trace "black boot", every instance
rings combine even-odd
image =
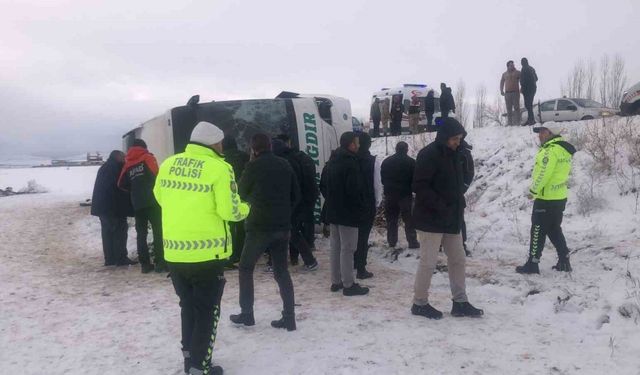
[[[156,263],[154,267],[154,271],[157,273],[165,273],[169,271],[167,266],[166,263],[162,262],[163,263]]]
[[[564,272],[572,272],[572,268],[569,259],[569,257],[563,257],[558,259],[558,261],[556,265],[551,268],[554,270]]]
[[[537,262],[533,262],[529,260],[522,266],[517,266],[516,268],[516,272],[522,274],[539,274],[539,265]]]
[[[122,260],[118,261],[115,265],[120,266],[125,266],[138,264],[138,262],[130,259],[127,257],[126,257]]]
[[[343,290],[343,295],[346,296],[357,296],[364,295],[368,294],[369,290],[369,288],[363,287],[356,283],[354,283],[351,287],[345,288]]]
[[[411,310],[411,314],[425,317],[429,319],[433,319],[438,320],[443,317],[443,313],[438,310],[434,308],[429,304],[423,306],[419,305],[413,304]]]
[[[366,279],[371,278],[374,276],[372,272],[367,271],[365,267],[361,267],[363,268],[358,269],[356,275],[357,279]]]
[[[343,283],[338,283],[340,284],[332,284],[330,288],[331,292],[337,292],[342,289],[343,289]]]
[[[419,242],[410,242],[408,246],[409,249],[419,249],[420,247],[420,246]]]
[[[214,375],[223,375],[223,368],[219,366],[215,366],[211,364],[208,365],[208,370],[207,374]],[[189,372],[186,372],[186,374],[193,375],[200,375],[204,374],[204,370],[200,370],[195,368],[190,368]]]
[[[234,315],[230,315],[230,319],[233,323],[238,324],[242,324],[246,326],[251,326],[255,325],[255,321],[253,313],[239,313],[241,314]]]
[[[451,315],[455,317],[481,317],[484,313],[482,309],[478,309],[473,306],[468,302],[456,302],[454,301],[452,306]]]
[[[296,330],[296,325],[295,316],[293,315],[283,315],[281,319],[277,320],[271,322],[271,326],[274,328],[282,328],[287,330],[288,331],[292,331]]]
[[[141,271],[144,275],[145,274],[152,272],[154,270],[154,266],[152,264],[148,263],[141,263]]]

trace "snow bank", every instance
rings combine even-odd
[[[39,191],[45,191],[49,194],[56,196],[78,197],[83,199],[91,197],[98,166],[84,166],[82,167],[59,167],[37,168],[18,168],[0,169],[0,188],[12,187],[14,191],[18,191],[24,188],[28,188],[31,181],[40,187]]]

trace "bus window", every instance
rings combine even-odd
[[[334,125],[333,124],[331,113],[332,101],[326,98],[316,98],[316,103],[320,117],[327,123],[330,125]]]
[[[297,130],[294,110],[290,99],[265,99],[263,100],[243,100],[205,103],[192,107],[179,107],[172,110],[175,152],[182,152],[187,144],[192,130],[198,122],[205,121],[215,124],[228,136],[232,136],[237,139],[238,148],[245,151],[249,150],[251,137],[258,133],[264,133],[272,137],[282,134],[288,134],[294,146],[298,144]]]

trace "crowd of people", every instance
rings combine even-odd
[[[296,330],[294,286],[288,268],[302,258],[304,271],[312,272],[320,267],[314,253],[314,207],[320,195],[324,198],[321,220],[330,230],[328,291],[348,297],[367,295],[370,289],[355,282],[375,277],[367,268],[370,235],[379,206],[384,208],[388,246],[397,247],[399,222],[402,217],[408,248],[419,249],[420,256],[414,284],[411,314],[439,320],[444,314],[430,303],[429,290],[440,251],[446,255],[452,299],[451,317],[481,317],[485,311],[472,305],[467,295],[465,278],[466,258],[470,254],[466,246],[465,194],[474,179],[474,164],[464,127],[454,118],[446,116],[435,120],[436,138],[413,158],[408,154],[408,143],[401,141],[395,145],[395,154],[382,161],[370,152],[372,138],[366,133],[346,132],[340,136],[339,145],[324,166],[318,185],[315,164],[305,153],[293,147],[288,136],[257,134],[250,139],[250,155],[238,150],[236,141],[213,124],[203,121],[196,125],[184,152],[169,157],[159,166],[143,140],[136,139],[126,154],[114,150],[98,172],[95,184],[91,213],[101,219],[105,266],[136,264],[127,255],[127,217],[136,217],[138,259],[143,273],[169,271],[181,310],[182,346],[185,374],[222,374],[222,367],[212,365],[212,355],[220,314],[220,304],[226,281],[224,270],[238,268],[240,312],[229,316],[234,324],[252,326],[256,324],[254,313],[254,269],[265,252],[282,300],[282,315],[270,325],[289,331]],[[558,271],[571,272],[568,249],[561,227],[567,196],[567,182],[575,148],[560,137],[563,129],[559,123],[547,123],[533,129],[539,136],[541,147],[535,161],[529,198],[534,200],[528,260],[515,271],[524,274],[539,273],[539,262],[547,235],[557,250],[558,262],[553,268]],[[149,224],[153,232],[154,260],[150,256],[147,239]]]

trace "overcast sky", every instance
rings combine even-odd
[[[234,1],[64,0],[0,0],[0,152],[58,156],[119,147],[122,133],[174,106],[183,105],[192,94],[200,94],[203,101],[214,100],[273,97],[283,90],[305,93],[327,93],[350,98],[355,116],[366,116],[372,91],[404,83],[451,84],[464,79],[470,98],[477,85],[486,84],[489,95],[497,95],[500,76],[507,60],[526,56],[539,75],[538,97],[542,99],[559,96],[560,82],[578,59],[600,59],[603,53],[619,54],[625,58],[629,85],[640,80],[640,39],[637,32],[640,9],[639,0],[596,0],[368,1],[360,0],[288,1],[238,0]]]

